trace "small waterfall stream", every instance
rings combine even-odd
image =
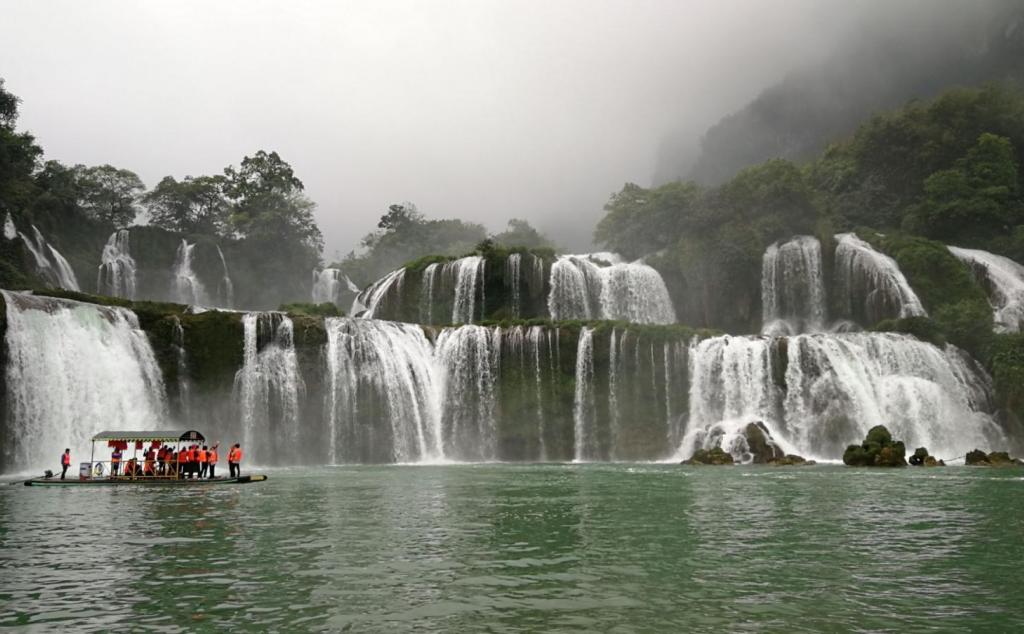
[[[102,295],[106,295],[128,299],[136,299],[136,262],[130,255],[129,232],[126,228],[112,233],[103,249],[97,277],[97,292]]]
[[[204,306],[208,303],[208,299],[205,288],[194,272],[192,265],[196,243],[190,244],[183,238],[176,252],[176,258],[173,266],[171,296],[173,301],[184,304],[200,306]]]
[[[1015,333],[1021,331],[1021,326],[1024,321],[1024,267],[1008,258],[980,250],[952,247],[948,249],[957,257],[969,266],[980,284],[988,292],[989,300],[994,312],[994,330],[999,333]]]

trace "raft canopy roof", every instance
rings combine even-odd
[[[158,431],[102,431],[92,437],[92,442],[109,441],[148,442],[156,441],[165,442],[205,441],[205,437],[199,432],[195,430],[180,431],[170,430],[162,430]]]

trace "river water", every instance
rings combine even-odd
[[[828,466],[805,468],[692,468],[663,465],[466,466],[348,467],[271,471],[267,483],[170,492],[128,487],[84,489],[0,487],[0,624],[84,631],[136,627],[154,631],[260,629],[302,631],[712,631],[822,631],[1021,630],[1024,626],[1024,470],[964,468],[877,471]]]

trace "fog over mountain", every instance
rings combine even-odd
[[[556,2],[206,2],[148,3],[107,1],[85,3],[72,1],[0,2],[0,75],[22,100],[19,127],[34,133],[49,157],[70,164],[111,164],[135,170],[151,188],[161,177],[210,174],[259,149],[276,150],[289,161],[319,207],[315,215],[326,237],[325,259],[354,248],[392,202],[411,200],[430,217],[459,217],[499,231],[510,217],[526,218],[568,249],[585,248],[608,195],[627,181],[649,184],[653,173],[683,175],[706,129],[791,73],[835,59],[839,49],[881,25],[912,25],[916,42],[966,20],[972,28],[988,16],[958,2],[902,2],[895,13],[882,1],[827,3],[805,0],[770,2],[600,2],[581,0]]]

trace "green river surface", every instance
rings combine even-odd
[[[1024,469],[969,468],[873,470],[826,466],[795,468],[640,465],[491,465],[338,467],[267,471],[271,479],[260,484],[169,490],[136,487],[70,488],[0,487],[0,625],[47,631],[395,631],[518,632],[526,631],[677,632],[706,631],[1023,631],[1024,620]]]

